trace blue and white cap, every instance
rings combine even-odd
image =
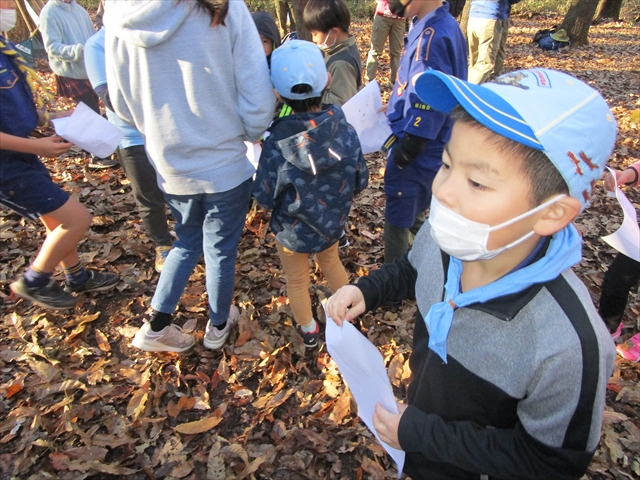
[[[271,60],[271,74],[272,82],[277,92],[283,97],[294,100],[302,100],[315,97],[320,97],[328,82],[328,75],[323,55],[318,46],[311,42],[299,40],[290,40],[272,52]],[[295,93],[291,92],[292,87],[300,84],[309,84],[312,88],[312,92],[306,93]]]
[[[496,133],[519,143],[544,152],[558,170],[568,185],[571,196],[581,201],[584,209],[591,196],[595,182],[601,178],[605,166],[615,145],[617,128],[615,120],[606,102],[599,92],[576,78],[562,72],[546,69],[531,69],[507,73],[488,83],[475,85],[438,71],[430,70],[420,75],[415,81],[415,90],[419,97],[434,109],[446,112],[459,105],[481,124]]]

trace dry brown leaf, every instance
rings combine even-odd
[[[111,346],[107,337],[103,332],[98,329],[95,329],[95,335],[97,344],[99,349],[104,352],[108,352],[111,350]]]
[[[217,417],[215,413],[200,420],[186,423],[179,425],[173,429],[175,432],[183,434],[192,435],[208,431],[218,425],[222,421],[222,417]]]

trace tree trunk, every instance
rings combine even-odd
[[[7,32],[8,37],[12,42],[17,43],[29,38],[30,34],[35,28],[32,21],[27,12],[24,2],[26,0],[16,0],[16,23],[13,29],[9,32]]]
[[[588,32],[598,6],[599,0],[571,0],[571,4],[561,25],[561,29],[565,29],[572,42],[573,45],[588,45]]]
[[[303,17],[303,13],[308,0],[294,0],[293,3],[294,14],[296,21],[296,27],[298,39],[305,40],[311,40],[311,35],[310,33],[304,24]]]
[[[463,9],[462,12],[459,17],[459,21],[460,27],[465,38],[467,38],[467,26],[469,17],[469,13],[471,4],[471,0],[467,0],[465,4]]]
[[[620,13],[623,2],[623,0],[601,0],[597,11],[596,18],[598,20],[606,18],[611,18],[617,21],[621,20],[620,19]]]

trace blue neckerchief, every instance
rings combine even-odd
[[[547,282],[559,276],[561,272],[579,262],[581,258],[581,237],[572,224],[552,236],[546,254],[541,259],[534,263],[514,271],[483,287],[476,288],[460,294],[460,281],[462,270],[462,263],[458,258],[450,257],[447,278],[445,285],[445,301],[432,305],[424,319],[430,335],[428,346],[447,363],[447,339],[453,320],[455,309],[463,307],[521,291],[535,284]]]

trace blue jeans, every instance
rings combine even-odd
[[[213,325],[221,325],[227,320],[234,290],[235,266],[238,242],[244,226],[251,189],[252,179],[248,180],[229,191],[211,194],[179,195],[164,194],[177,224],[175,230],[178,238],[168,256],[164,265],[151,305],[154,310],[170,314],[174,312],[191,274],[203,253],[206,267],[206,283],[210,309],[210,320]]]

